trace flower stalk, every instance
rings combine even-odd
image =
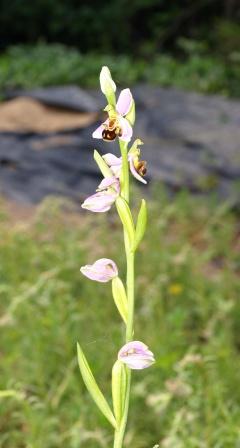
[[[145,233],[147,218],[146,203],[143,199],[135,226],[130,207],[130,191],[129,186],[131,174],[142,183],[147,183],[143,177],[146,171],[146,162],[139,161],[141,140],[137,139],[128,150],[128,144],[132,137],[132,129],[135,119],[135,104],[129,89],[121,90],[117,103],[115,99],[116,86],[107,67],[103,67],[100,76],[100,83],[101,89],[107,100],[108,104],[104,110],[108,113],[108,119],[93,132],[93,138],[101,138],[109,142],[118,138],[120,149],[120,158],[108,152],[102,157],[95,149],[94,158],[100,170],[104,177],[95,193],[84,201],[82,207],[93,212],[107,212],[115,202],[118,214],[123,226],[123,231],[126,261],[126,279],[125,286],[119,275],[119,271],[115,262],[107,258],[103,258],[81,268],[81,273],[90,279],[103,283],[112,282],[112,295],[118,311],[125,325],[125,345],[119,350],[117,359],[114,363],[112,371],[112,390],[113,412],[99,388],[81,347],[78,344],[78,361],[83,380],[89,392],[96,404],[114,428],[114,441],[113,448],[122,448],[128,418],[131,384],[131,370],[139,370],[147,368],[154,363],[154,355],[142,341],[134,341],[134,317],[135,299],[134,295],[135,285],[135,253]]]

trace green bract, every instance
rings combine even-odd
[[[107,164],[98,152],[97,150],[94,150],[94,159],[96,162],[98,166],[104,177],[112,177],[113,175],[112,171],[111,170],[108,166]]]
[[[127,323],[128,305],[126,293],[123,283],[119,277],[115,277],[112,281],[112,292],[115,303],[122,318],[125,323]]]
[[[126,367],[121,361],[117,360],[114,365],[112,371],[112,391],[113,407],[117,425],[118,429],[119,428],[124,410],[125,398],[126,391],[127,381]]]
[[[116,201],[116,205],[118,213],[124,228],[126,230],[129,240],[130,247],[134,243],[134,239],[135,235],[134,225],[130,209],[128,204],[125,199],[121,198],[123,197],[118,197]]]
[[[96,382],[88,363],[82,350],[79,344],[77,344],[78,362],[82,377],[85,384],[91,396],[104,416],[105,416],[114,428],[116,428],[116,421],[110,408],[107,402],[99,388]]]
[[[143,237],[145,233],[147,222],[147,209],[146,202],[143,198],[142,201],[139,213],[138,215],[136,228],[135,237],[134,249],[136,250]]]

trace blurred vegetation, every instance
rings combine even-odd
[[[163,86],[172,86],[188,90],[193,90],[205,93],[218,93],[231,96],[240,96],[240,51],[229,55],[232,64],[226,64],[222,58],[209,55],[203,42],[199,42],[182,38],[178,42],[178,46],[183,56],[181,60],[169,54],[156,54],[151,62],[143,58],[138,58],[133,60],[131,56],[123,55],[112,55],[91,53],[83,54],[76,49],[57,44],[53,45],[41,44],[34,46],[20,46],[10,47],[0,58],[0,81],[1,91],[17,87],[26,88],[55,85],[76,84],[85,87],[98,87],[100,70],[103,65],[109,66],[116,81],[123,86],[127,86],[142,82]]]
[[[172,86],[209,93],[217,93],[240,97],[240,3],[236,0],[176,0],[172,2],[165,0],[123,0],[80,2],[73,0],[36,0],[32,3],[26,0],[0,0],[1,9],[0,22],[0,85],[3,90],[9,87],[30,87],[73,83],[84,86],[91,87],[98,85],[98,74],[102,65],[110,65],[116,79],[126,85],[142,81],[164,86]]]
[[[167,0],[116,0],[109,1],[103,0],[93,0],[89,2],[81,2],[74,0],[36,0],[32,2],[25,0],[1,0],[0,33],[1,48],[20,43],[35,43],[40,39],[44,39],[48,42],[58,42],[76,47],[82,52],[90,52],[94,50],[100,53],[104,52],[109,53],[143,55],[147,57],[162,50],[176,49],[177,38],[182,37],[206,41],[220,53],[225,44],[216,34],[216,28],[220,28],[218,23],[227,22],[231,30],[231,42],[237,39],[236,27],[240,16],[240,6],[238,0],[175,0],[171,3]],[[239,49],[239,33],[237,42],[233,43],[235,49]]]
[[[108,213],[96,220],[91,214],[72,215],[68,204],[61,212],[56,201],[49,199],[32,216],[20,223],[8,215],[2,203],[0,218],[1,241],[0,330],[0,390],[9,390],[4,394],[0,392],[0,448],[36,448],[93,448],[111,446],[111,430],[92,402],[81,380],[76,361],[76,341],[81,342],[103,390],[110,398],[110,378],[111,366],[122,343],[123,329],[111,298],[110,286],[89,281],[78,272],[80,266],[103,256],[108,256],[116,261],[123,277],[124,267],[121,227],[115,219],[115,213]],[[170,201],[167,195],[158,186],[155,193],[155,200],[150,203],[149,219],[151,227],[137,257],[136,323],[135,336],[148,344],[156,355],[156,365],[148,370],[134,373],[131,410],[125,447],[150,448],[159,442],[161,448],[233,448],[240,444],[239,373],[240,327],[239,279],[240,267],[238,218],[227,203],[216,205],[214,199],[193,198],[183,192]]]

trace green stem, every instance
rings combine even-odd
[[[126,143],[121,140],[119,140],[120,148],[122,159],[122,164],[121,183],[121,193],[125,200],[129,203],[129,173],[128,160],[127,143]]]
[[[126,343],[130,342],[132,340],[133,336],[133,331],[134,309],[134,252],[128,251],[127,256],[127,286],[128,308],[128,316],[126,330]]]
[[[124,228],[125,253],[126,252],[127,269],[126,284],[127,288],[128,308],[128,316],[126,328],[126,343],[131,342],[133,335],[134,307],[134,252],[132,252],[129,243],[128,237]],[[125,404],[122,418],[120,428],[115,431],[114,444],[114,448],[122,448],[126,427],[128,415],[130,395],[131,381],[131,370],[127,368],[127,385],[125,399]],[[121,188],[121,193],[125,200],[129,203],[129,171],[128,160],[127,145],[119,139],[122,158]]]
[[[125,405],[120,427],[119,430],[115,431],[114,443],[114,447],[112,448],[122,448],[123,444],[123,441],[127,422],[129,405],[130,395],[131,377],[131,373],[130,369],[127,369],[127,376],[128,374],[127,381],[127,386],[125,400]]]

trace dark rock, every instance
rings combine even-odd
[[[78,87],[74,86],[61,86],[55,87],[40,88],[29,90],[13,90],[6,92],[5,99],[12,99],[18,97],[29,97],[39,101],[44,104],[50,106],[67,109],[74,111],[85,112],[94,112],[100,109],[99,101],[98,103],[94,98],[94,96],[88,93],[84,90]]]
[[[240,102],[217,97],[209,97],[196,94],[145,86],[139,86],[132,89],[137,105],[136,125],[134,131],[135,137],[140,137],[145,143],[142,149],[142,158],[148,160],[148,180],[161,180],[174,191],[184,187],[194,192],[216,192],[222,198],[226,198],[239,203],[239,193],[236,189],[240,179]],[[31,134],[0,134],[0,191],[15,200],[31,202],[37,202],[49,194],[68,196],[80,203],[84,195],[94,192],[100,179],[99,171],[93,159],[93,148],[98,149],[101,153],[112,152],[118,155],[118,148],[116,142],[112,144],[92,139],[91,135],[97,124],[71,132],[45,135]],[[104,105],[101,92],[92,92],[92,111],[100,110]],[[59,105],[67,104],[66,91],[63,90],[63,101],[59,100]],[[79,101],[76,97],[73,101],[73,108],[75,111]],[[88,106],[79,105],[79,109]],[[61,96],[60,87],[57,92]]]

